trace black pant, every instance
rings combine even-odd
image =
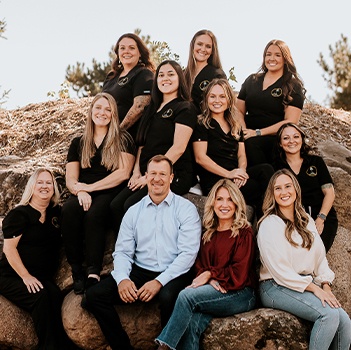
[[[61,316],[62,295],[60,290],[54,282],[46,280],[40,280],[44,287],[39,292],[33,293],[29,293],[25,285],[20,277],[15,275],[0,275],[0,294],[19,307],[30,313],[34,324],[35,329],[39,342],[38,349],[43,350],[63,350],[77,348],[70,341],[63,328]]]
[[[129,338],[122,326],[117,312],[113,306],[117,304],[121,305],[126,304],[120,299],[117,284],[111,274],[109,276],[87,290],[85,296],[85,300],[82,306],[92,313],[97,320],[109,344],[113,350],[127,350],[132,349]],[[180,291],[190,284],[192,277],[191,271],[174,279],[162,287],[157,297],[160,305],[161,321],[162,328],[165,326],[172,313],[175,302]],[[156,278],[160,273],[147,270],[134,265],[130,274],[130,278],[135,284],[138,289],[142,287],[147,282]]]
[[[63,206],[62,211],[62,233],[67,259],[72,268],[72,272],[78,274],[82,274],[82,265],[84,261],[84,241],[85,247],[87,270],[87,274],[100,274],[102,267],[103,256],[105,247],[105,237],[107,230],[110,225],[111,221],[110,203],[117,194],[126,184],[122,184],[112,191],[104,191],[92,193],[92,203],[89,211],[84,211],[82,206],[80,205],[76,196],[69,197]]]
[[[273,162],[273,154],[274,148],[276,141],[276,135],[268,135],[266,136],[260,136],[252,137],[246,140],[245,141],[245,148],[248,165],[248,167],[252,167],[252,166],[265,163],[272,164]]]

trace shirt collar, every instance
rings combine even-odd
[[[172,201],[174,197],[174,193],[171,191],[169,191],[168,195],[166,197],[159,205],[163,203],[163,202],[167,203],[168,206],[170,206]],[[148,195],[147,194],[145,201],[146,206],[152,205],[156,205],[152,200],[150,196]]]

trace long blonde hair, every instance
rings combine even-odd
[[[33,195],[35,186],[38,178],[40,174],[44,172],[48,172],[51,176],[53,181],[54,193],[50,200],[50,203],[54,206],[56,206],[59,202],[60,195],[57,183],[54,175],[51,169],[43,167],[39,167],[41,168],[36,169],[33,174],[29,178],[24,191],[21,199],[19,203],[19,205],[28,205]]]
[[[307,229],[309,218],[302,205],[301,200],[301,188],[295,176],[287,169],[281,169],[274,173],[271,178],[267,187],[262,208],[264,213],[261,219],[258,221],[258,227],[264,219],[270,215],[276,215],[282,219],[286,225],[285,232],[285,236],[290,244],[296,247],[298,245],[292,238],[292,234],[295,229],[302,239],[302,247],[310,249],[313,243],[314,237],[311,231]],[[278,177],[282,175],[287,175],[292,181],[292,183],[296,192],[296,199],[294,203],[294,222],[290,221],[281,211],[274,197],[274,186]]]
[[[241,126],[236,117],[237,110],[235,104],[236,98],[232,88],[227,80],[222,78],[216,78],[211,81],[208,86],[205,92],[204,97],[202,104],[202,115],[199,116],[198,120],[199,124],[202,124],[208,129],[212,128],[210,124],[212,118],[212,114],[208,104],[208,99],[212,89],[214,86],[218,85],[222,87],[224,91],[228,105],[227,109],[224,113],[224,117],[230,126],[230,130],[233,137],[238,140],[240,137]]]
[[[193,37],[190,43],[188,63],[186,68],[184,72],[187,86],[191,92],[193,82],[195,78],[196,67],[197,63],[194,56],[194,48],[196,40],[199,36],[203,35],[207,35],[211,38],[212,42],[212,52],[208,60],[208,64],[218,68],[222,69],[222,66],[219,55],[218,48],[217,40],[214,34],[209,30],[204,29],[197,32]]]
[[[121,152],[127,151],[126,150],[128,142],[131,138],[128,133],[122,131],[119,126],[119,122],[117,106],[115,99],[110,94],[102,92],[95,96],[90,106],[83,135],[81,139],[81,168],[90,168],[91,166],[90,160],[94,155],[96,151],[96,146],[94,142],[94,123],[92,117],[92,112],[94,104],[101,98],[105,98],[109,103],[111,110],[111,120],[108,126],[108,130],[103,142],[105,143],[102,152],[102,165],[106,167],[109,170],[113,171],[118,169]]]
[[[228,179],[221,179],[213,186],[208,196],[205,204],[203,220],[203,225],[205,229],[205,232],[202,238],[204,243],[206,243],[210,241],[213,234],[218,228],[219,221],[217,216],[214,210],[214,206],[216,198],[217,193],[220,188],[226,188],[232,200],[236,207],[235,210],[231,229],[232,231],[231,237],[236,237],[239,233],[239,229],[244,228],[250,226],[246,214],[246,204],[242,194],[238,187],[234,184],[232,180]]]

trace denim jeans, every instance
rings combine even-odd
[[[171,349],[198,350],[200,337],[213,317],[224,317],[248,311],[254,308],[255,304],[255,294],[253,289],[248,287],[238,291],[230,291],[227,293],[222,293],[216,290],[211,285],[207,284],[196,288],[187,288],[180,292],[171,317],[166,326],[156,340],[160,344],[167,344]]]
[[[351,342],[351,322],[349,317],[345,311],[341,308],[331,308],[327,303],[324,308],[321,301],[311,292],[306,291],[301,293],[279,285],[273,280],[268,280],[260,283],[260,295],[263,306],[278,309],[289,312],[303,319],[314,322],[310,337],[309,350],[327,350],[329,349],[348,350]]]

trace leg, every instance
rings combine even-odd
[[[332,350],[349,349],[350,348],[351,340],[351,323],[350,318],[346,312],[341,308],[337,309],[339,312],[339,325],[336,333],[334,337],[331,345],[330,348]]]
[[[338,220],[336,212],[334,208],[332,207],[327,216],[327,218],[324,224],[324,228],[321,235],[321,238],[325,246],[326,252],[328,252],[332,245],[336,236],[338,227]]]
[[[200,320],[198,316],[194,318],[194,322],[201,322],[201,332],[206,328],[208,323],[213,316],[220,316],[224,317],[230,315],[251,310],[255,305],[255,298],[254,291],[250,288],[246,288],[242,290],[225,293],[222,293],[214,289],[211,285],[208,284],[197,288],[188,288],[181,291],[177,299],[172,315],[167,324],[157,339],[158,343],[164,343],[172,348],[176,348],[182,337],[186,334],[189,339],[182,339],[182,344],[184,348],[191,349],[190,343],[197,334],[190,334],[189,329],[195,330],[199,329],[199,325],[193,325],[189,327],[189,325],[193,320],[193,314],[199,312],[210,315]],[[185,331],[189,328],[188,332]]]
[[[328,350],[337,332],[339,326],[340,318],[339,314],[340,310],[331,308],[329,305],[323,306],[320,300],[311,292],[305,292],[301,293],[278,285],[272,280],[268,280],[260,283],[260,293],[262,304],[266,307],[274,308],[286,311],[304,319],[314,322],[310,338],[309,350]]]
[[[267,163],[272,164],[273,160],[272,158],[274,143],[275,145],[275,136],[268,135],[270,136],[266,136],[254,137],[245,140],[245,147],[248,164],[248,168],[249,167],[260,164]]]
[[[124,304],[119,297],[117,283],[110,274],[106,279],[101,280],[99,283],[94,285],[86,291],[84,301],[81,305],[92,313],[98,322],[109,344],[113,350],[122,349],[132,349],[129,338],[122,326],[118,315],[114,307],[115,304]]]

